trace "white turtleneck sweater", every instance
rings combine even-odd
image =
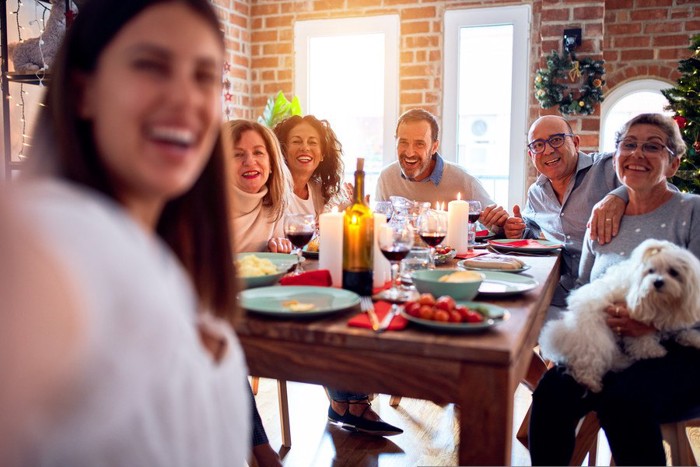
[[[235,252],[255,252],[266,251],[268,242],[270,238],[284,237],[283,224],[283,217],[274,221],[271,207],[263,206],[263,198],[267,193],[267,187],[263,187],[258,193],[252,194],[243,191],[234,186],[233,190],[232,211],[232,230]]]

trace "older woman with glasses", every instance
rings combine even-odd
[[[533,465],[564,465],[569,463],[574,447],[576,427],[581,417],[591,410],[595,410],[605,431],[617,465],[665,465],[666,461],[659,424],[695,417],[700,410],[700,350],[665,341],[668,352],[664,357],[639,361],[623,371],[607,373],[600,393],[590,393],[568,374],[565,365],[554,367],[545,374],[534,393],[530,429],[530,448]],[[629,198],[618,234],[610,243],[602,245],[585,236],[579,274],[581,284],[597,278],[610,266],[627,258],[633,249],[648,237],[665,240],[686,248],[700,258],[700,196],[671,190],[666,180],[675,174],[686,148],[677,125],[671,118],[658,114],[640,114],[626,123],[617,136],[617,146],[613,161],[617,177],[627,189]],[[624,303],[618,303],[608,308],[608,325],[622,336],[637,336],[657,331],[649,326],[631,319]]]

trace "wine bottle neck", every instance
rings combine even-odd
[[[354,176],[355,180],[354,199],[354,203],[360,204],[364,204],[364,178],[365,174],[364,171],[355,171]]]

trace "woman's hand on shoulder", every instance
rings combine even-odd
[[[291,243],[288,239],[284,238],[273,238],[268,241],[268,249],[270,252],[285,253],[290,253],[293,248]]]
[[[619,230],[620,223],[626,208],[626,204],[621,198],[609,194],[595,205],[592,210],[591,215],[587,225],[590,230],[590,238],[602,245],[611,242],[612,238],[616,236]]]

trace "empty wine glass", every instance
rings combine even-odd
[[[375,201],[373,212],[378,213],[384,214],[389,222],[392,218],[393,212],[393,207],[391,201]]]
[[[296,248],[297,260],[297,265],[293,274],[297,275],[303,272],[301,264],[302,248],[308,244],[314,235],[316,228],[316,220],[314,214],[290,214],[285,217],[284,222],[284,231],[285,235]]]
[[[414,242],[414,232],[409,222],[405,219],[395,219],[392,223],[379,225],[378,238],[378,244],[381,251],[385,258],[391,262],[391,288],[381,293],[380,298],[394,303],[406,301],[410,298],[410,294],[400,288],[398,283],[399,279],[399,264],[410,252]]]
[[[480,201],[476,200],[469,200],[468,230],[468,241],[470,250],[476,243],[476,223],[480,216],[482,211],[482,207]]]
[[[446,211],[431,209],[427,209],[417,218],[418,231],[420,238],[431,248],[431,257],[435,257],[435,247],[443,241],[447,233],[447,229],[448,219]]]

